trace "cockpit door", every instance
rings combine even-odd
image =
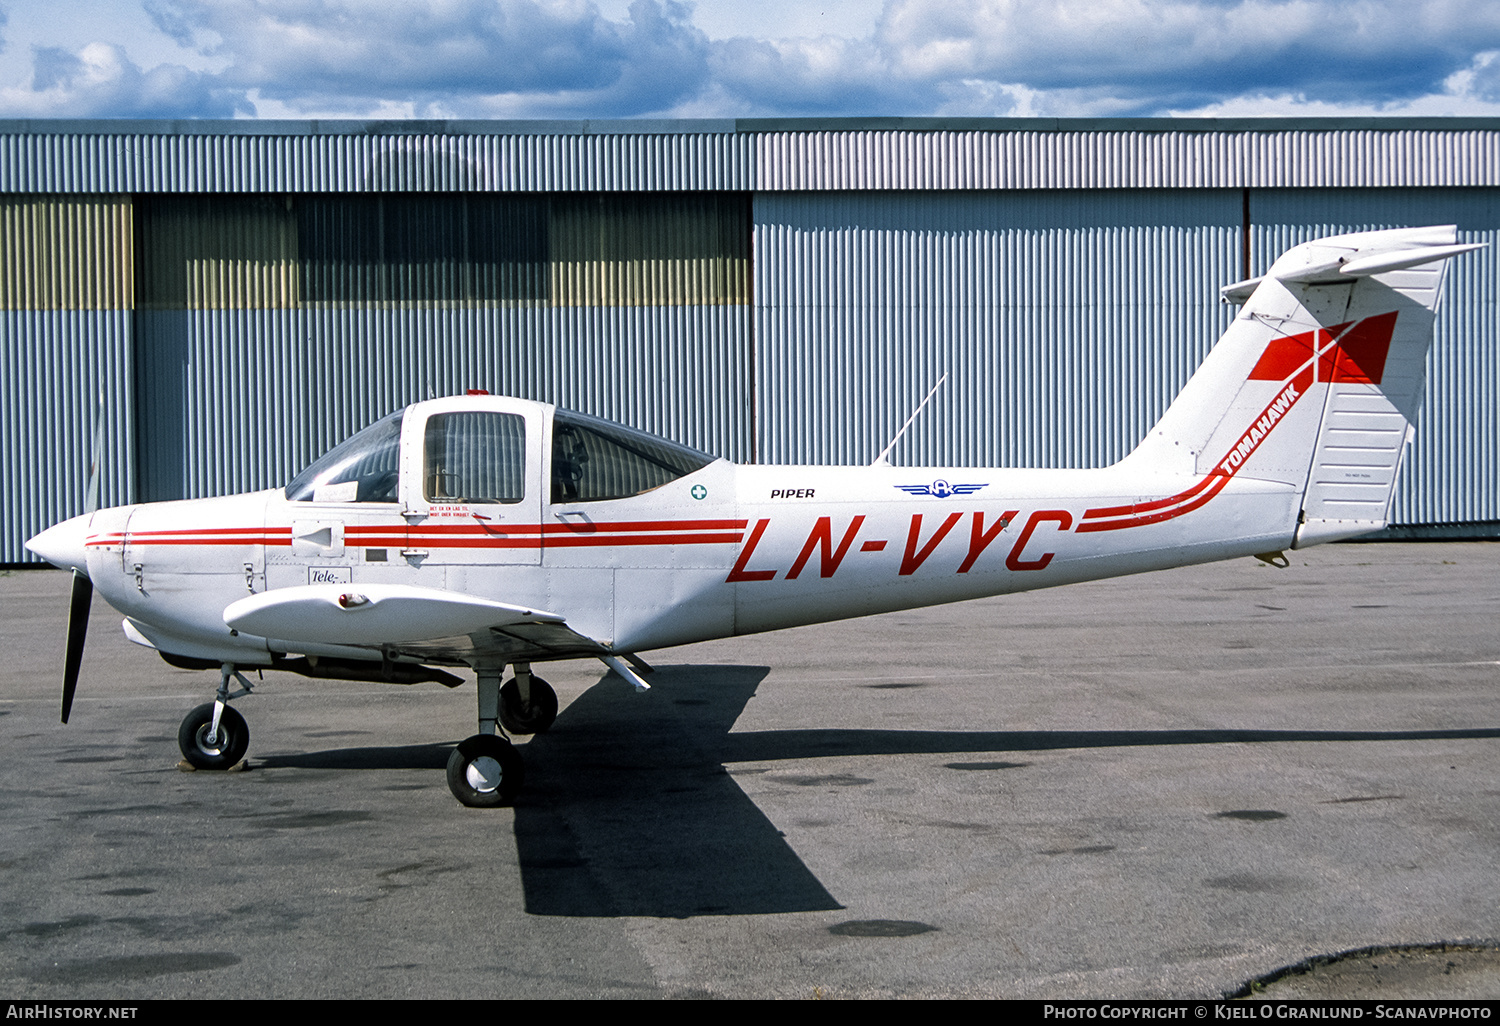
[[[429,566],[536,565],[542,558],[542,441],[544,430],[542,407],[497,397],[458,397],[421,406],[422,416],[408,416],[403,429],[401,486],[408,544],[402,555]]]

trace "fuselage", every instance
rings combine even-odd
[[[249,595],[316,584],[409,585],[549,610],[566,618],[568,628],[616,652],[635,652],[734,635],[1096,579],[1285,548],[1293,542],[1300,495],[1284,483],[1191,473],[1155,473],[1125,464],[1096,470],[737,465],[719,459],[632,496],[602,499],[574,499],[558,490],[551,406],[475,396],[416,405],[400,435],[399,479],[372,502],[336,485],[293,499],[288,488],[234,496],[118,507],[59,525],[82,540],[87,573],[100,593],[127,617],[127,633],[173,655],[250,666],[268,664],[274,652],[379,660],[382,651],[337,640],[284,642],[235,632],[223,620],[226,606]],[[463,410],[525,416],[534,438],[515,454],[525,465],[503,501],[445,501],[430,494],[434,473],[424,469],[424,416]],[[463,662],[471,656],[461,638],[402,651],[424,661]]]

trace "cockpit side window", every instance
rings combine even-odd
[[[286,486],[285,495],[291,501],[393,503],[398,501],[399,444],[404,410],[391,414],[347,439],[303,471]]]
[[[490,504],[520,503],[525,497],[526,434],[524,417],[514,414],[490,412],[457,412],[430,416],[426,424],[424,446],[424,496],[430,502],[452,502]]]
[[[715,458],[692,448],[618,424],[576,413],[559,411],[554,416],[551,495],[552,503],[596,501],[629,497],[657,488],[705,467]]]

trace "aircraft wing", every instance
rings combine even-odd
[[[567,628],[564,616],[551,612],[433,588],[372,583],[315,585],[278,589],[240,599],[224,609],[223,621],[234,630],[284,643],[370,647],[431,660],[451,661],[475,653],[520,659],[595,655],[608,652],[607,646]]]

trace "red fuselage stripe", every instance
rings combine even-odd
[[[626,545],[735,544],[742,541],[746,521],[686,521],[678,523],[667,522],[612,524],[581,533],[566,525],[446,525],[442,528],[385,526],[352,526],[345,529],[345,543],[352,546],[394,546],[417,545],[442,548],[535,548],[546,547],[588,547]],[[132,545],[137,546],[228,546],[259,545],[290,547],[293,541],[290,528],[215,528],[116,533],[88,539],[86,546]]]

